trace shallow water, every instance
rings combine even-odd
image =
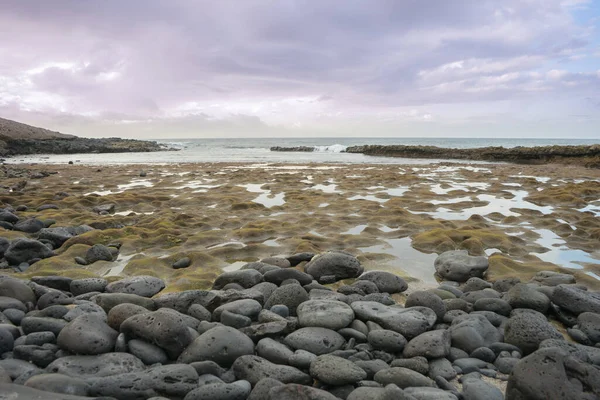
[[[544,261],[570,268],[580,269],[584,267],[580,263],[587,263],[600,264],[600,258],[594,258],[588,253],[584,251],[575,249],[571,249],[566,246],[566,242],[552,231],[547,229],[537,229],[536,232],[541,236],[535,242],[549,249],[549,251],[544,253],[535,253],[536,256]]]

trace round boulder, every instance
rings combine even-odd
[[[217,326],[207,331],[195,339],[181,354],[178,361],[182,363],[190,363],[198,361],[213,361],[223,367],[230,367],[238,357],[250,354],[254,354],[254,343],[248,336],[233,328],[224,326]]]
[[[368,271],[360,276],[357,280],[364,280],[369,281],[373,283],[377,286],[379,292],[392,294],[396,293],[400,293],[406,291],[408,287],[408,285],[404,279],[400,277],[389,272],[383,271]]]
[[[487,257],[483,256],[470,256],[466,250],[452,250],[441,254],[435,259],[434,266],[437,274],[446,280],[461,282],[466,282],[469,278],[474,277],[482,278],[489,267],[489,263]]]
[[[297,309],[298,320],[301,327],[320,327],[337,330],[347,327],[354,320],[354,312],[350,306],[343,302],[331,300],[309,300],[300,304]]]
[[[317,281],[322,282],[323,278],[334,281],[351,278],[355,278],[359,276],[363,273],[364,269],[356,257],[350,254],[342,252],[328,252],[313,258],[305,267],[305,272],[314,277]]]

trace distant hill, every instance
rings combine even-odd
[[[73,135],[64,134],[6,119],[0,118],[0,157],[9,157],[27,154],[66,154],[89,153],[114,153],[137,152],[150,152],[170,150],[167,146],[151,141],[115,138],[84,138]]]
[[[34,140],[57,139],[57,138],[64,139],[73,139],[77,137],[73,135],[64,134],[37,127],[6,119],[0,117],[0,140],[6,141],[9,140],[20,140],[25,139]]]

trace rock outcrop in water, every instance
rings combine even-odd
[[[526,147],[519,146],[513,148],[493,147],[458,149],[454,148],[444,148],[433,146],[381,145],[363,145],[361,146],[350,146],[343,152],[350,153],[356,153],[374,156],[437,159],[455,159],[500,162],[500,161],[533,164],[557,163],[582,165],[593,168],[600,168],[600,145],[562,146],[548,146]],[[292,147],[284,147],[277,146],[271,147],[270,151],[289,152],[312,152],[315,148],[306,146]]]
[[[0,157],[33,154],[64,154],[87,153],[109,153],[132,152],[149,152],[167,150],[166,146],[150,141],[114,138],[83,138],[51,131],[5,119],[0,118]]]

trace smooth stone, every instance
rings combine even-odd
[[[351,307],[355,313],[356,317],[364,321],[371,321],[376,323],[387,329],[395,331],[407,338],[412,338],[430,329],[435,323],[436,317],[434,312],[429,309],[433,316],[433,320],[424,314],[424,310],[419,307],[414,307],[410,309],[397,308],[388,306],[375,302],[356,301],[351,304]]]
[[[473,306],[474,310],[479,311],[489,311],[505,316],[509,316],[512,310],[512,306],[506,301],[502,299],[492,298],[482,298],[477,300],[476,300]]]
[[[576,315],[585,312],[589,312],[600,313],[600,293],[581,290],[570,285],[561,285],[556,286],[551,299],[553,303],[566,310]]]
[[[429,364],[428,360],[424,357],[419,356],[412,358],[397,358],[391,362],[391,367],[401,367],[410,369],[419,373],[423,375],[427,375],[429,370]]]
[[[251,269],[247,269],[243,270],[240,270],[222,273],[222,274],[218,276],[213,284],[213,289],[222,289],[226,285],[230,283],[236,283],[245,288],[249,288],[263,281],[263,275],[259,272],[255,270]]]
[[[93,297],[92,300],[103,308],[108,314],[112,308],[120,304],[125,303],[129,303],[138,305],[143,307],[151,311],[155,310],[156,307],[154,301],[151,299],[133,294],[119,293],[102,293]]]
[[[532,309],[546,315],[550,306],[550,300],[546,295],[535,289],[532,285],[521,283],[514,285],[506,294],[505,299],[512,308],[521,308]]]
[[[350,278],[357,278],[363,273],[364,269],[356,257],[347,253],[339,252],[327,252],[314,257],[311,260],[305,267],[305,272],[314,277],[319,283],[323,283],[323,279],[331,279],[334,281]]]
[[[436,388],[428,387],[409,387],[404,390],[403,395],[406,396],[410,396],[410,400],[414,399],[417,400],[458,400],[459,398],[453,393]]]
[[[95,244],[87,250],[86,254],[85,254],[84,258],[87,264],[91,264],[97,261],[113,261],[114,257],[112,252],[108,247],[101,244]]]
[[[431,359],[446,357],[449,355],[451,344],[451,333],[447,330],[435,330],[426,332],[410,340],[404,348],[403,355],[404,357],[409,358],[421,356]]]
[[[309,300],[308,294],[302,286],[294,284],[290,285],[286,285],[276,288],[264,304],[264,309],[269,309],[275,305],[283,305],[287,306],[292,316],[296,316],[296,308],[302,303]]]
[[[133,315],[125,320],[120,327],[120,331],[130,337],[143,339],[158,346],[165,350],[170,359],[176,359],[194,339],[186,324],[185,315],[181,314],[174,310],[166,309],[160,309],[154,312]]]
[[[57,337],[62,329],[67,325],[67,321],[61,319],[46,317],[29,317],[27,316],[21,320],[21,328],[25,334],[29,334],[35,332],[49,331],[53,332]]]
[[[505,399],[510,400],[519,400],[523,399],[534,400],[542,400],[558,398],[565,399],[597,399],[600,392],[600,370],[589,364],[583,362],[574,357],[570,357],[568,352],[559,348],[552,347],[540,349],[519,361],[514,367],[508,381]]]
[[[24,238],[20,238],[12,241],[8,249],[4,252],[4,256],[10,265],[18,265],[24,262],[27,262],[33,259],[44,259],[54,255],[53,251],[48,248],[45,244],[37,240]],[[0,284],[0,295],[7,295],[2,293],[1,286]]]
[[[76,318],[83,315],[94,315],[106,322],[108,318],[106,312],[98,305],[90,301],[85,301],[71,309],[62,317],[67,321],[72,321]]]
[[[4,296],[0,296],[0,311],[6,311],[4,310],[14,309],[26,312],[28,311],[27,308],[23,302],[18,299],[10,297]]]
[[[305,350],[296,350],[293,355],[290,356],[288,360],[288,364],[299,369],[305,370],[309,368],[311,364],[318,356]]]
[[[285,320],[283,321],[275,321],[255,324],[238,329],[243,333],[249,337],[252,340],[256,342],[266,337],[278,337],[285,333],[289,332],[295,329],[296,324],[291,321]]]
[[[263,400],[269,398],[269,392],[273,387],[284,385],[279,381],[272,378],[264,378],[256,383],[250,394],[246,400]]]
[[[297,309],[298,320],[301,327],[321,327],[336,330],[347,327],[354,319],[354,312],[350,306],[343,302],[327,300],[309,300],[300,304]]]
[[[0,398],[14,400],[89,400],[92,398],[85,396],[80,396],[44,391],[18,384],[7,384],[9,383],[0,385]]]
[[[289,363],[288,360],[294,353],[291,349],[284,344],[274,340],[270,338],[262,338],[257,344],[255,349],[257,355],[267,360],[276,364],[283,364],[285,365]]]
[[[439,320],[441,320],[446,312],[446,308],[444,303],[442,299],[437,295],[431,292],[427,291],[415,291],[408,296],[405,303],[405,308],[409,308],[415,306],[421,306],[429,308],[433,310],[436,314]]]
[[[588,312],[583,312],[577,317],[577,321],[579,328],[591,341],[595,343],[600,342],[600,314]]]
[[[25,336],[25,344],[30,345],[42,345],[46,343],[56,343],[56,336],[54,333],[47,331],[49,332],[36,332],[29,334]]]
[[[339,400],[339,398],[328,392],[314,387],[297,384],[288,384],[274,387],[269,392],[269,396],[267,400]]]
[[[159,366],[150,368],[144,371],[101,377],[90,381],[91,385],[90,391],[92,395],[101,396],[114,397],[120,399],[136,399],[140,398],[144,399],[156,396],[163,395],[169,397],[183,397],[197,387],[199,377],[195,370],[192,366],[184,364],[175,364],[171,365]]]
[[[477,291],[482,290],[488,288],[492,288],[492,284],[480,278],[476,277],[473,277],[468,279],[462,289],[463,292]]]
[[[373,330],[368,333],[367,339],[369,343],[376,349],[381,350],[392,353],[399,353],[403,351],[407,343],[407,340],[401,334],[394,331],[381,329],[383,330]]]
[[[187,313],[188,309],[194,304],[198,304],[208,309],[208,305],[217,298],[217,294],[211,291],[199,290],[184,290],[184,291],[161,294],[153,298],[156,308],[168,308],[173,309],[181,313]],[[213,308],[213,309],[220,305],[219,304]]]
[[[272,378],[284,383],[291,383],[310,384],[312,381],[310,376],[293,367],[285,365],[274,364],[263,358],[253,355],[244,355],[237,358],[234,362],[232,366],[236,379],[243,379],[248,381],[253,385],[265,378]]]
[[[323,355],[338,350],[344,345],[345,341],[343,337],[338,333],[329,329],[317,327],[305,327],[307,328],[302,328],[288,335],[284,340],[285,344],[296,350],[304,350],[317,355]]]
[[[188,393],[183,400],[246,400],[251,392],[251,386],[249,382],[241,380],[231,383],[214,383],[202,385]]]
[[[172,268],[175,269],[180,269],[189,267],[191,264],[191,259],[188,257],[183,257],[172,264]]]
[[[482,278],[489,267],[489,263],[487,257],[481,256],[470,256],[466,250],[453,250],[444,252],[437,257],[434,263],[435,269],[438,275],[447,280],[462,282],[466,282],[469,278],[474,277]]]
[[[497,328],[492,325],[487,318],[482,315],[472,314],[456,317],[449,329],[451,336],[451,340],[452,346],[470,353],[478,347],[488,346],[491,344],[502,340],[502,335]]]
[[[311,283],[313,279],[312,276],[296,269],[286,268],[283,268],[269,271],[264,274],[264,281],[271,282],[279,286],[284,281],[288,279],[295,279],[303,286]]]
[[[310,375],[321,382],[331,385],[338,386],[349,384],[354,384],[359,381],[367,378],[367,373],[361,368],[352,362],[340,357],[329,355],[322,355],[310,364]]]
[[[541,342],[547,339],[563,339],[562,335],[558,332],[556,328],[551,325],[543,314],[531,310],[525,313],[520,313],[513,316],[509,319],[504,328],[504,342],[517,346],[524,354],[529,354],[538,349]]]
[[[199,361],[213,361],[223,367],[230,367],[236,359],[244,355],[253,354],[255,349],[253,341],[246,335],[234,328],[222,326],[218,326],[203,333],[190,344],[181,354],[179,358],[179,362],[188,363]]]
[[[428,376],[434,380],[438,377],[442,377],[447,380],[452,380],[457,376],[457,372],[453,367],[451,362],[445,358],[440,358],[429,361],[429,371]]]
[[[485,361],[489,363],[493,363],[496,358],[496,355],[494,351],[489,348],[485,347],[481,347],[476,349],[470,354],[470,357],[479,359]]]
[[[241,300],[238,300],[227,303],[215,309],[212,314],[212,321],[220,321],[221,313],[226,310],[230,312],[248,317],[252,320],[256,320],[259,314],[263,307],[261,305],[258,301],[250,299],[245,299]]]
[[[56,276],[35,276],[31,278],[31,282],[54,289],[64,291],[70,291],[70,285],[73,279],[68,277]]]
[[[236,314],[227,310],[221,311],[220,321],[223,325],[232,327],[237,329],[249,326],[251,325],[252,321],[250,318],[240,314]]]
[[[145,365],[150,365],[158,363],[163,364],[167,363],[168,357],[164,350],[157,346],[153,344],[137,339],[131,339],[127,344],[129,352],[139,358]]]
[[[143,371],[145,367],[142,361],[133,355],[126,353],[108,353],[95,356],[68,356],[59,358],[53,362],[46,368],[46,372],[51,373],[58,373],[69,376],[79,377],[85,380],[89,378],[100,377],[124,374],[137,371]]]
[[[58,335],[57,340],[58,346],[63,349],[75,354],[88,355],[94,355],[106,353],[113,351],[118,333],[113,329],[101,318],[92,314],[86,314],[76,318],[65,326]]]
[[[577,281],[573,275],[551,271],[538,271],[531,280],[531,282],[539,283],[544,286],[557,286],[561,284],[573,284]]]
[[[148,309],[141,306],[129,303],[123,303],[117,305],[110,309],[107,315],[107,321],[109,326],[116,330],[120,331],[121,324],[127,319],[132,316],[136,315],[150,312]]]
[[[0,280],[0,296],[9,297],[20,301],[25,304],[28,303],[36,303],[36,297],[34,293],[30,287],[25,283],[23,281],[11,278],[8,278]]]
[[[403,389],[409,387],[421,386],[430,387],[436,387],[435,382],[429,378],[419,373],[407,368],[399,367],[391,367],[391,368],[380,371],[375,374],[374,380],[384,385],[390,384],[394,384]]]
[[[49,392],[80,396],[87,396],[89,393],[89,385],[83,380],[79,378],[66,376],[61,374],[41,374],[30,377],[24,384],[24,386]]]
[[[75,279],[71,281],[70,286],[70,292],[75,296],[91,292],[103,292],[108,284],[108,280],[101,278],[84,278],[82,279]]]
[[[396,293],[400,293],[406,291],[408,287],[408,285],[404,279],[396,275],[389,272],[383,271],[368,271],[361,275],[358,279],[363,280],[369,281],[373,283],[377,286],[379,292],[392,294]]]
[[[206,309],[206,308],[199,304],[192,304],[189,308],[187,312],[187,314],[195,318],[200,321],[206,321],[210,322],[212,320],[212,316],[211,312]]]
[[[107,293],[124,293],[133,294],[144,297],[151,297],[160,292],[165,287],[165,283],[162,279],[151,276],[142,275],[130,277],[113,282],[107,285],[105,289]]]

